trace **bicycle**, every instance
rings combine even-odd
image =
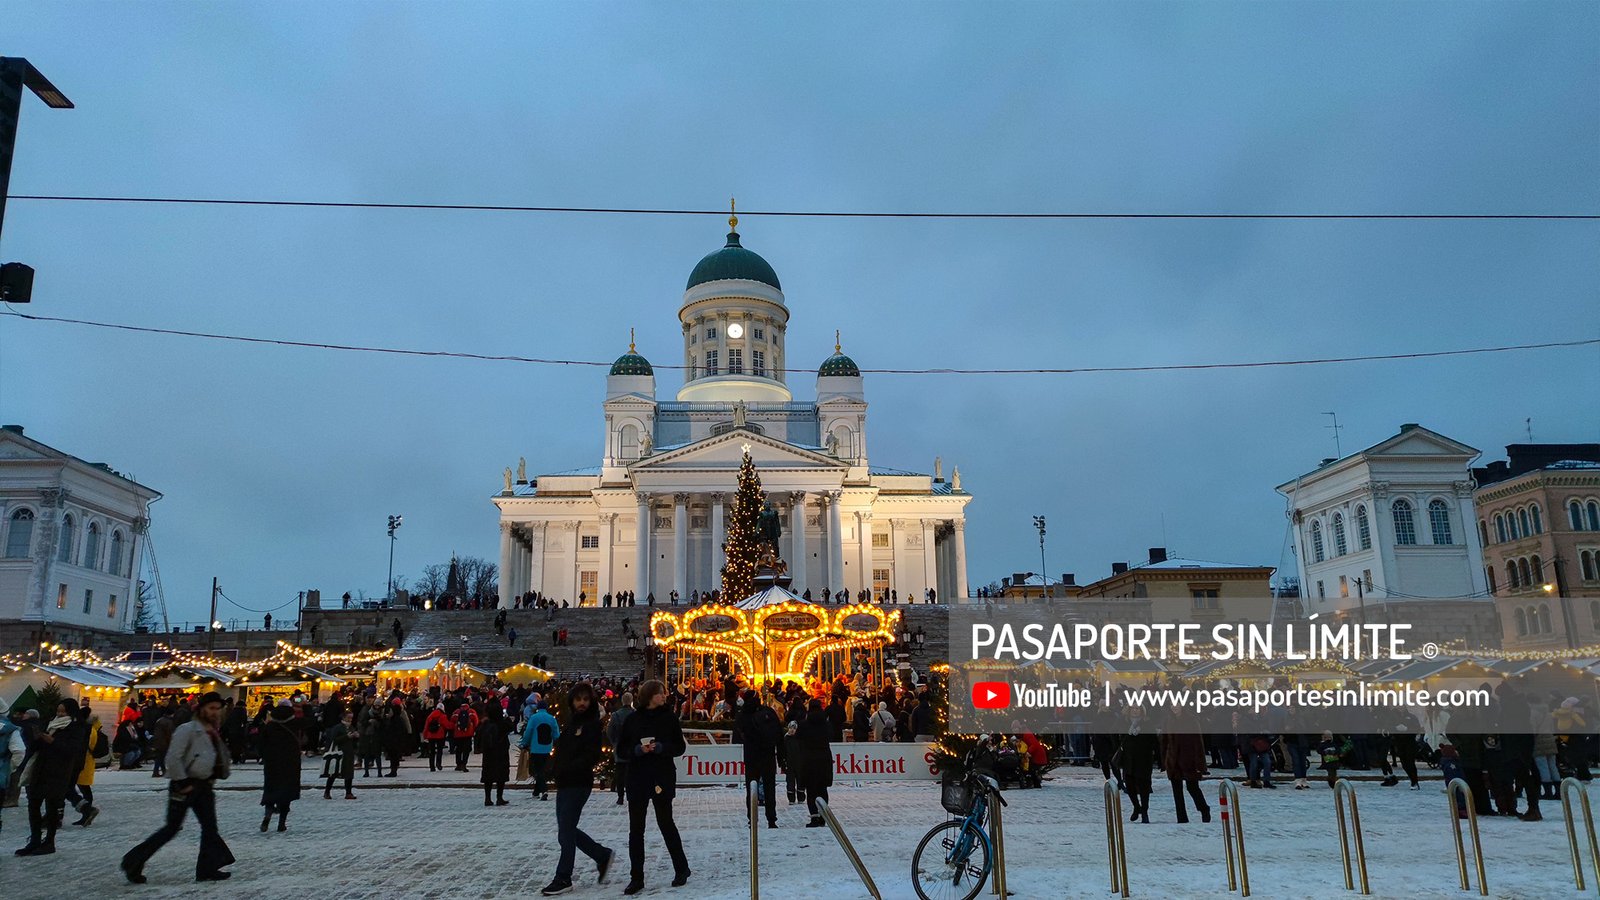
[[[968,767],[961,779],[946,779],[941,790],[941,804],[955,817],[931,829],[918,844],[912,860],[912,880],[914,889],[921,900],[972,900],[979,894],[991,873],[993,864],[992,842],[985,828],[991,796],[1007,806],[996,779],[973,770],[970,756]]]

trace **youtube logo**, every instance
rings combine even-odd
[[[978,709],[1002,709],[1008,707],[1011,702],[1011,691],[1008,683],[995,681],[986,681],[973,684],[971,697],[974,707]]]

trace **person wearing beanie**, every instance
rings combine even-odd
[[[120,866],[129,881],[136,884],[146,883],[143,868],[154,854],[178,833],[188,812],[192,809],[201,829],[200,848],[196,866],[196,881],[225,880],[233,874],[222,870],[236,860],[218,831],[214,783],[230,774],[230,759],[219,731],[224,703],[217,692],[208,692],[200,698],[194,718],[175,728],[165,762],[169,784],[165,825],[123,856]]]
[[[277,831],[287,831],[286,820],[292,803],[299,798],[301,787],[300,749],[301,743],[299,720],[295,718],[293,709],[288,701],[281,701],[270,710],[268,722],[262,727],[259,739],[263,768],[263,791],[260,803],[264,810],[259,830],[266,832],[274,811],[278,816]]]
[[[57,706],[54,717],[35,735],[32,749],[21,775],[21,784],[26,788],[29,807],[30,838],[25,846],[16,851],[17,856],[45,855],[55,853],[55,835],[62,822],[67,793],[80,771],[87,748],[87,727],[79,718],[79,703],[68,697]]]

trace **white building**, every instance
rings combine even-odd
[[[501,514],[501,595],[515,597],[534,590],[549,598],[593,605],[604,595],[632,590],[640,603],[720,588],[725,515],[735,493],[743,448],[749,446],[769,501],[784,512],[783,550],[797,593],[871,589],[876,597],[893,590],[901,602],[963,598],[967,593],[964,510],[971,497],[961,489],[958,470],[947,483],[937,461],[932,475],[869,465],[864,380],[855,362],[836,348],[815,372],[816,400],[794,399],[785,333],[790,314],[777,275],[762,257],[743,247],[735,230],[724,247],[704,257],[689,276],[679,313],[685,381],[673,398],[658,397],[654,368],[633,346],[614,363],[606,380],[600,465],[525,478],[520,466],[516,485],[507,469],[505,490],[493,499]]]
[[[1397,435],[1342,459],[1332,460],[1276,488],[1289,500],[1304,607],[1307,613],[1325,613],[1356,608],[1366,599],[1403,600],[1438,598],[1483,598],[1487,596],[1469,466],[1481,452],[1416,424],[1405,424]]]
[[[126,631],[134,617],[142,539],[148,528],[149,505],[162,495],[118,473],[103,463],[90,463],[25,436],[21,426],[9,425],[0,430],[0,613],[0,622],[38,623],[41,634],[68,628],[101,631]]]

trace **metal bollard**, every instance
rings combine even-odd
[[[1004,900],[1010,893],[1006,886],[1004,837],[1002,803],[998,790],[994,790],[989,805],[992,839],[994,850],[993,878],[990,891]]]
[[[1110,888],[1113,893],[1120,892],[1121,897],[1129,897],[1129,890],[1120,786],[1116,779],[1108,779],[1103,787],[1110,882]]]
[[[759,830],[758,825],[761,817],[760,804],[753,782],[747,781],[746,786],[748,797],[749,829],[750,883],[750,900],[759,900],[759,869],[758,854]]]
[[[1228,778],[1220,781],[1219,796],[1220,814],[1225,851],[1229,891],[1239,890],[1241,897],[1248,897],[1250,893],[1241,804],[1237,784]],[[1233,819],[1230,828],[1229,806],[1230,796],[1232,801]]]
[[[1457,778],[1448,782],[1446,789],[1448,810],[1456,847],[1460,887],[1463,891],[1470,889],[1466,860],[1466,854],[1456,802],[1458,793],[1464,804],[1470,828],[1480,894],[1488,896],[1477,816],[1470,787],[1463,779]]]
[[[1582,783],[1577,778],[1567,777],[1560,784],[1560,795],[1576,885],[1578,891],[1584,891],[1586,887],[1580,851],[1575,829],[1571,794],[1576,793],[1581,799],[1582,813],[1592,862],[1596,872],[1597,887],[1600,887],[1600,845],[1597,841],[1589,797]]]
[[[848,838],[826,800],[817,799],[816,804],[818,812],[823,818],[844,853],[855,869],[869,893],[876,900],[881,900],[881,895],[873,879]]]
[[[1348,891],[1354,889],[1349,831],[1354,828],[1354,854],[1360,877],[1360,893],[1366,895],[1371,893],[1357,798],[1354,785],[1347,779],[1339,779],[1335,785],[1334,796],[1345,886]],[[1347,798],[1349,809],[1348,828],[1345,810]]]

